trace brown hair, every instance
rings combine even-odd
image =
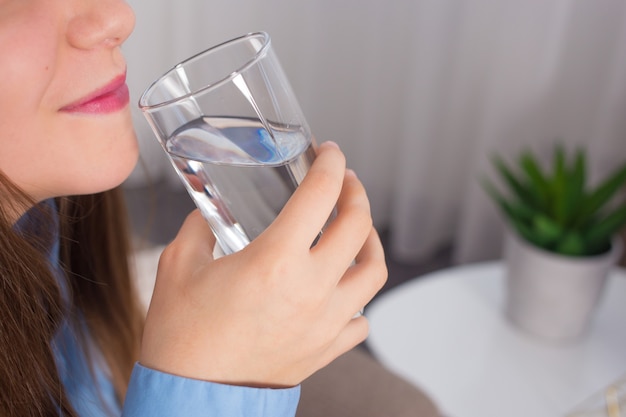
[[[63,310],[59,285],[51,270],[43,249],[52,237],[43,235],[24,238],[13,230],[12,221],[20,207],[33,206],[33,201],[0,174],[0,316],[0,416],[71,416],[75,414],[64,392],[51,348],[51,342],[63,318],[70,319],[77,316]],[[88,335],[80,332],[81,326],[75,326],[84,348],[88,338],[96,343],[108,365],[118,400],[123,400],[133,363],[137,359],[143,318],[132,284],[128,261],[130,246],[126,213],[120,188],[98,194],[58,199],[61,246],[60,261],[68,276],[72,304],[70,308],[78,310],[87,325]]]

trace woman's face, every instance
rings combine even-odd
[[[55,196],[94,193],[115,187],[127,177],[136,163],[138,149],[131,120],[128,89],[125,83],[126,64],[119,47],[134,28],[134,15],[124,0],[0,0],[0,171],[34,198],[40,200]]]

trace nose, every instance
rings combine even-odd
[[[75,47],[82,49],[91,49],[101,47],[113,47],[121,45],[131,33],[135,24],[135,15],[129,5],[123,0],[75,0],[76,7],[67,27],[67,40]]]

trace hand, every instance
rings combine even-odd
[[[373,227],[365,190],[353,172],[345,170],[345,158],[336,145],[327,143],[319,146],[318,155],[306,177],[274,222],[254,241],[237,253],[214,260],[212,256],[215,238],[197,210],[189,215],[176,238],[161,255],[155,288],[145,325],[140,362],[145,366],[181,376],[230,384],[267,387],[294,386],[304,379],[365,339],[368,332],[367,318],[353,316],[367,304],[384,283],[387,275],[381,243]],[[310,247],[336,204],[337,214],[314,247]]]

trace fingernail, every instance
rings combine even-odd
[[[351,169],[346,169],[346,176],[351,176],[355,178],[358,178],[355,171]]]
[[[329,147],[333,147],[337,149],[339,149],[339,145],[336,143],[332,141],[325,141],[319,146]]]

